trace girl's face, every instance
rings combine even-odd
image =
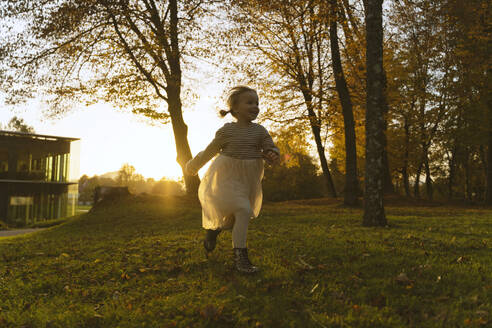
[[[237,101],[232,110],[233,113],[238,122],[250,122],[256,119],[258,115],[259,111],[258,102],[258,94],[254,91],[248,91],[240,94]]]

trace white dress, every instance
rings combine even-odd
[[[200,184],[198,194],[202,207],[202,224],[204,229],[232,229],[234,222],[234,213],[240,210],[249,210],[251,214],[251,218],[258,216],[261,208],[263,195],[261,181],[263,177],[264,169],[263,159],[237,159],[221,154],[212,163],[203,177]]]
[[[219,156],[215,158],[202,179],[199,188],[198,194],[202,207],[202,224],[204,229],[232,229],[234,222],[234,213],[247,213],[252,218],[258,216],[261,208],[263,195],[261,182],[264,172],[263,152],[269,150],[279,152],[267,130],[259,124],[251,123],[247,126],[242,126],[235,123],[226,123],[222,128],[218,130],[214,139],[205,150],[187,163],[186,170],[193,175],[207,162],[219,152]]]

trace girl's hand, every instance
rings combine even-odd
[[[279,155],[275,152],[271,150],[268,150],[265,154],[264,152],[264,157],[267,161],[267,162],[271,164],[275,163],[279,161]]]
[[[192,169],[192,160],[188,161],[185,167],[185,174],[188,175],[193,176],[197,175],[198,171],[197,173],[196,171]]]

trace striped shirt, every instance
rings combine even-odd
[[[187,164],[189,169],[196,172],[219,152],[224,155],[239,159],[251,159],[262,158],[264,152],[273,151],[279,154],[279,150],[275,145],[269,133],[262,125],[255,123],[251,123],[246,126],[240,125],[235,122],[233,123],[227,123],[217,131],[215,137],[205,150],[199,153]]]

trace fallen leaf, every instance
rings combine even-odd
[[[395,278],[398,283],[405,284],[410,284],[412,282],[408,277],[406,274],[407,273],[402,272]]]
[[[94,262],[95,263],[99,263],[103,261],[99,259],[95,259]]]
[[[312,289],[311,288],[310,294],[311,294],[318,288],[319,284],[320,283],[316,283]]]
[[[464,263],[468,261],[468,258],[464,256],[460,256],[456,261],[458,263]]]
[[[313,270],[314,268],[314,267],[304,261],[301,257],[300,255],[298,258],[299,262],[305,269],[309,270]]]
[[[228,287],[226,286],[221,287],[219,290],[218,290],[216,294],[219,295],[223,294],[227,291]]]

